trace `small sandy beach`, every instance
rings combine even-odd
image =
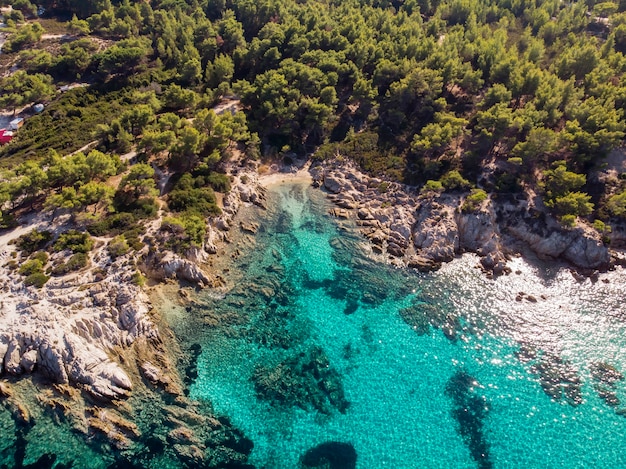
[[[310,162],[308,162],[296,172],[285,172],[279,171],[271,172],[259,176],[259,182],[262,186],[266,187],[287,182],[301,182],[312,183],[312,177],[309,172]]]

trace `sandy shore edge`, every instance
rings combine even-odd
[[[258,181],[260,185],[266,188],[278,184],[299,182],[312,184],[313,180],[309,170],[311,164],[308,161],[304,166],[297,171],[293,172],[279,171],[272,171],[259,176]]]

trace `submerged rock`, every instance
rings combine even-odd
[[[446,338],[455,342],[462,331],[461,319],[452,311],[447,310],[443,305],[436,302],[436,300],[424,297],[423,299],[414,301],[412,305],[399,311],[403,320],[415,330],[418,334],[422,335],[431,334],[431,329],[441,330],[444,334]]]
[[[610,364],[602,362],[597,362],[590,365],[591,376],[594,381],[593,386],[599,397],[604,400],[607,405],[611,407],[615,407],[621,404],[621,401],[617,395],[616,390],[617,384],[625,379],[623,374]]]
[[[480,384],[471,376],[463,371],[458,371],[449,381],[446,387],[446,393],[452,400],[454,404],[452,414],[458,425],[458,431],[470,451],[470,455],[477,463],[480,469],[490,469],[494,466],[490,458],[489,450],[490,446],[485,435],[483,423],[489,412],[489,407],[484,397],[477,394]]]
[[[357,453],[352,444],[348,443],[330,441],[320,444],[310,449],[301,457],[300,461],[303,468],[347,469],[355,469],[357,461]]]
[[[557,401],[563,400],[572,406],[576,406],[583,403],[582,394],[582,383],[575,368],[567,361],[554,354],[545,352],[540,357],[538,362],[531,367],[531,371],[539,375],[541,387],[548,396]]]
[[[297,406],[306,410],[312,408],[322,413],[329,414],[334,407],[342,413],[346,412],[349,402],[345,399],[343,387],[339,373],[331,367],[327,357],[318,346],[308,351],[287,359],[274,366],[259,365],[255,368],[252,379],[258,396],[271,402],[278,406]]]

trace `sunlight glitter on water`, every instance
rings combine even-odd
[[[212,401],[216,410],[229,416],[255,443],[251,461],[260,468],[294,468],[308,449],[327,441],[350,443],[358,453],[357,468],[388,467],[400,468],[487,467],[613,467],[626,465],[626,452],[619,440],[626,429],[626,419],[600,397],[601,386],[622,401],[626,396],[623,380],[608,381],[626,367],[620,351],[626,346],[623,319],[626,315],[622,301],[624,278],[622,269],[602,276],[600,282],[578,281],[567,271],[515,258],[510,263],[514,273],[491,281],[476,267],[477,258],[468,254],[426,276],[369,262],[358,248],[360,241],[336,230],[320,192],[278,185],[273,196],[279,208],[270,214],[257,238],[257,250],[246,259],[246,276],[258,282],[272,272],[272,283],[291,295],[277,306],[272,299],[246,295],[244,284],[233,302],[256,305],[243,308],[251,314],[252,326],[213,331],[204,337],[198,378],[191,388],[192,396]],[[290,386],[306,386],[307,366],[289,368],[292,358],[306,355],[320,349],[339,378],[348,406],[343,412],[331,406],[320,412],[305,401],[290,401]],[[262,397],[251,380],[260,367],[269,367],[262,379],[282,395],[283,402]]]

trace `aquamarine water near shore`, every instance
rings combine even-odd
[[[478,258],[467,254],[429,275],[390,267],[369,259],[366,244],[349,223],[330,218],[325,194],[305,183],[287,181],[270,187],[267,212],[252,207],[242,210],[241,220],[260,223],[256,235],[246,234],[233,246],[227,281],[234,286],[225,296],[209,290],[200,293],[185,307],[177,306],[176,298],[164,312],[185,355],[179,365],[189,396],[202,402],[205,408],[244,433],[220,436],[222,458],[209,467],[228,467],[228,447],[254,445],[248,463],[258,468],[281,469],[316,467],[347,468],[613,468],[626,466],[626,449],[622,442],[626,429],[626,337],[625,272],[621,268],[594,281],[577,279],[564,267],[518,258],[510,262],[513,273],[490,281],[476,266]],[[71,425],[54,413],[37,411],[30,427],[19,429],[4,407],[0,411],[0,467],[37,467],[38,460],[50,467],[126,467],[107,444],[86,439],[70,430]],[[129,403],[141,434],[141,443],[124,451],[122,460],[145,468],[194,467],[173,457],[168,419],[163,410],[168,403],[137,394]],[[17,388],[21,392],[37,394],[25,379]]]
[[[600,281],[577,281],[567,270],[517,259],[512,260],[513,274],[490,281],[474,265],[477,259],[466,255],[433,274],[418,274],[377,264],[366,257],[360,239],[328,218],[323,194],[302,184],[272,186],[270,209],[257,234],[255,248],[238,259],[237,266],[244,275],[224,299],[205,298],[197,316],[210,313],[223,321],[203,329],[178,323],[179,336],[202,347],[190,393],[193,398],[210,401],[218,413],[225,414],[255,443],[250,462],[260,468],[328,467],[389,468],[499,467],[618,467],[626,464],[626,449],[621,442],[626,431],[624,359],[626,307],[622,303],[625,282],[622,270],[603,275]]]

